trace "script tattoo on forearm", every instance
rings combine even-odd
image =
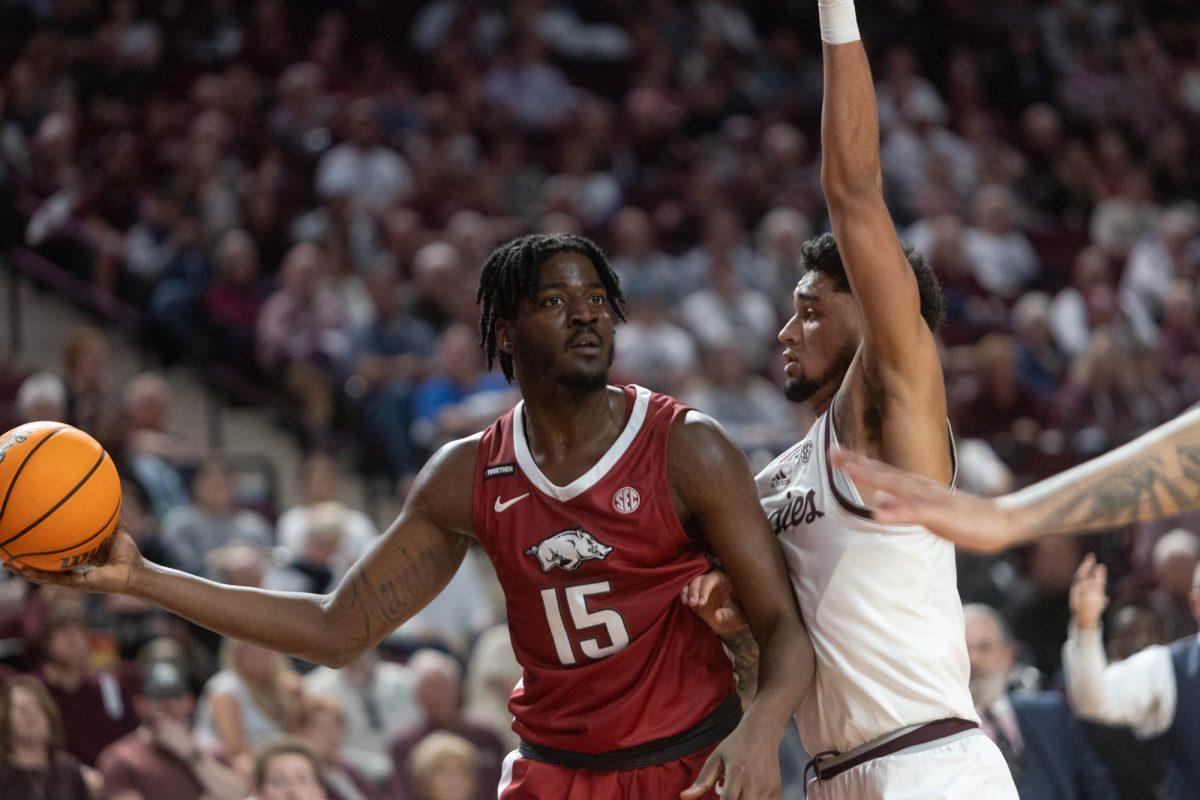
[[[1120,527],[1134,522],[1182,513],[1200,508],[1200,443],[1192,441],[1166,442],[1143,455],[1124,463],[1115,464],[1066,494],[1065,501],[1059,492],[1042,504],[1047,510],[1038,518],[1037,529],[1052,532]]]
[[[405,544],[392,545],[403,559],[403,565],[385,580],[376,582],[365,572],[352,577],[339,602],[340,610],[349,613],[357,622],[348,636],[353,644],[360,645],[376,641],[410,617],[415,610],[414,606],[428,595],[438,584],[446,554],[431,548],[424,548],[414,552]]]
[[[754,698],[757,690],[759,659],[759,648],[749,629],[743,628],[722,637],[723,642],[733,657],[735,673],[737,680],[738,693],[744,702],[749,702]]]

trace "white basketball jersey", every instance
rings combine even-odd
[[[815,650],[816,670],[813,687],[796,712],[802,742],[810,753],[844,752],[903,727],[950,717],[978,721],[968,689],[969,670],[962,607],[957,590],[954,546],[918,526],[883,526],[872,521],[854,485],[828,461],[828,449],[837,442],[830,411],[816,421],[805,438],[778,458],[756,478],[761,501],[785,552],[793,585]]]

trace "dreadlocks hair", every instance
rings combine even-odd
[[[905,241],[901,241],[902,251],[914,273],[918,286],[921,315],[931,331],[937,331],[944,318],[944,297],[937,277],[928,258]],[[848,292],[852,290],[835,239],[831,233],[825,233],[802,244],[800,257],[801,267],[804,272],[816,271],[824,274],[833,280],[837,291]]]
[[[485,261],[481,273],[476,299],[481,306],[480,327],[480,345],[485,354],[489,371],[497,359],[507,381],[512,383],[514,376],[511,356],[497,349],[496,324],[499,319],[514,319],[520,297],[535,298],[539,284],[540,267],[553,256],[562,252],[574,252],[583,255],[592,262],[607,293],[609,306],[618,320],[625,321],[624,308],[625,302],[619,286],[619,279],[601,249],[588,238],[572,234],[531,234],[514,239],[496,248]]]

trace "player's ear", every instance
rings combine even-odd
[[[512,325],[511,320],[501,318],[496,321],[496,344],[497,350],[510,356],[513,355],[512,330]]]

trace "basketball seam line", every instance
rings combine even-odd
[[[35,445],[30,450],[19,465],[14,473],[7,490],[2,504],[0,504],[0,521],[2,521],[14,488],[24,468],[33,455],[50,439],[61,431],[65,430],[66,426],[61,426],[47,435]]]
[[[55,550],[24,553],[13,556],[13,560],[20,560],[33,556],[52,555],[65,552],[83,546],[102,534],[109,526],[117,516],[121,508],[121,503],[119,499],[113,511],[103,524],[95,533],[73,545]]]
[[[49,517],[63,505],[72,498],[77,491],[84,486],[104,461],[107,454],[103,449],[100,456],[92,467],[79,482],[62,498],[39,518],[0,544],[6,547],[14,541],[27,533]]]

